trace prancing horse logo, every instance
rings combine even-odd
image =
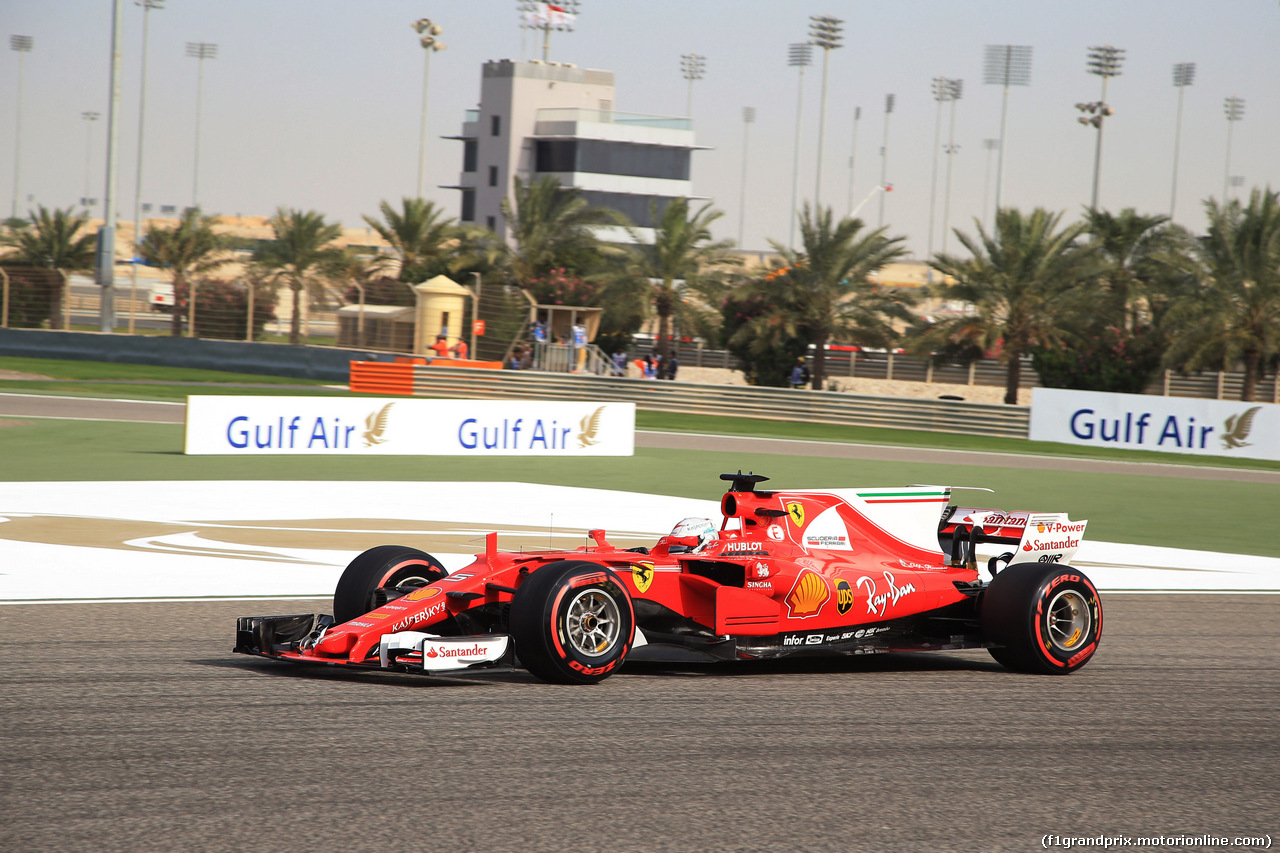
[[[786,504],[786,510],[788,515],[797,527],[803,527],[805,514],[803,505],[798,502],[791,502]]]

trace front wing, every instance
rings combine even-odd
[[[375,654],[364,660],[317,655],[307,652],[334,623],[329,615],[299,614],[294,615],[255,617],[239,617],[234,652],[292,662],[437,675],[508,672],[514,669],[514,644],[508,634],[442,636],[413,630],[382,635]]]

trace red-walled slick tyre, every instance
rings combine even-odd
[[[535,570],[519,587],[512,599],[509,626],[520,662],[535,676],[550,682],[581,684],[598,683],[620,668],[634,640],[635,616],[630,597],[615,574],[600,564],[582,561],[560,561]]]
[[[403,594],[392,591],[397,587],[407,589],[424,586],[446,576],[447,572],[438,560],[425,552],[405,546],[383,545],[367,550],[355,558],[344,571],[336,587],[333,602],[333,614],[337,623],[341,624],[362,615]]]
[[[1069,566],[1050,563],[1023,563],[1010,566],[998,574],[984,592],[981,607],[981,624],[985,640],[991,644],[990,653],[1002,665],[1016,671],[1045,674],[1067,674],[1085,665],[1096,651],[1102,630],[1103,614],[1097,590],[1084,574]]]

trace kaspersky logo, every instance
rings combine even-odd
[[[1219,437],[1225,450],[1235,449],[1250,446],[1250,442],[1244,441],[1249,437],[1255,416],[1260,410],[1261,406],[1255,406],[1242,413],[1229,416],[1224,423],[1223,434]]]

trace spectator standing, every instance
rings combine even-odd
[[[465,340],[460,337],[451,351],[458,360],[467,360],[469,355],[469,347]]]
[[[435,352],[436,357],[443,358],[449,357],[449,348],[445,335],[438,335],[436,341],[428,347]]]
[[[665,373],[665,378],[669,380],[675,380],[679,366],[678,355],[673,351],[667,361]]]
[[[810,381],[810,371],[805,359],[800,357],[792,371],[790,380],[792,388],[797,390],[802,388]]]

